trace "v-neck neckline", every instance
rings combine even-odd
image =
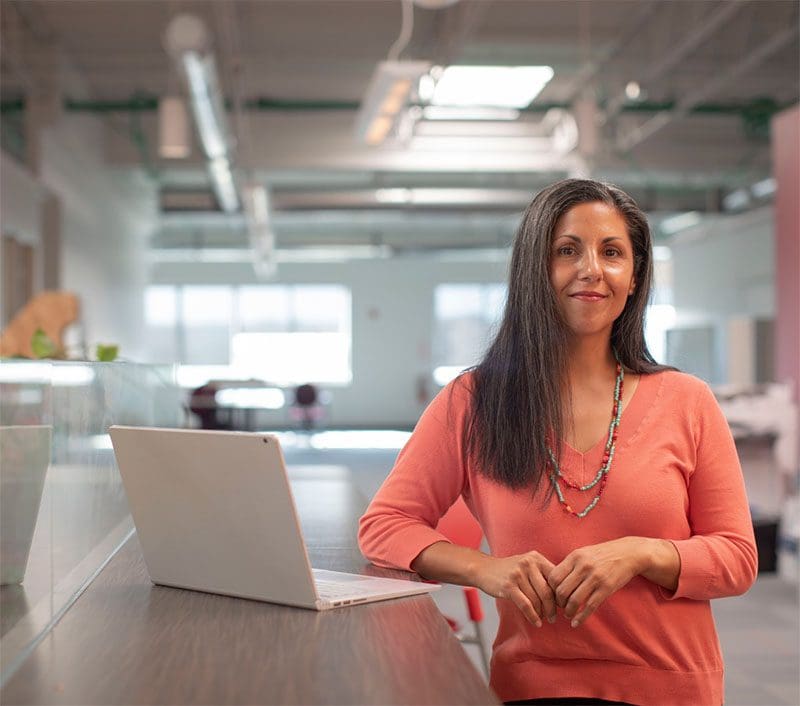
[[[617,438],[617,450],[626,443],[636,432],[648,409],[647,400],[650,396],[649,389],[657,375],[640,374],[636,387],[621,414]],[[573,464],[577,464],[581,469],[596,456],[599,462],[608,439],[606,432],[591,448],[584,452],[578,451],[565,440],[561,441],[561,466],[568,468]],[[644,384],[645,390],[641,390]]]

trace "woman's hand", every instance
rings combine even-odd
[[[495,597],[512,601],[528,620],[537,627],[541,627],[543,618],[552,624],[556,620],[556,604],[554,592],[548,582],[548,577],[555,566],[549,560],[537,552],[533,551],[524,554],[501,558],[490,557],[485,555],[476,568],[474,585],[486,593]]]
[[[566,556],[563,561],[549,573],[548,582],[555,595],[557,605],[562,608],[566,617],[572,620],[572,627],[579,626],[611,595],[647,569],[651,539],[640,537],[624,537],[619,539],[576,549]]]

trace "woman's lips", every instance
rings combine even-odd
[[[573,298],[588,302],[597,302],[602,300],[606,298],[606,296],[601,294],[595,293],[577,293],[569,296]]]

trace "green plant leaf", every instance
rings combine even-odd
[[[119,351],[119,345],[113,345],[98,344],[96,348],[96,357],[99,362],[112,362],[117,358]]]
[[[41,328],[37,328],[32,337],[31,342],[31,348],[35,357],[41,359],[54,357],[58,352],[58,348],[54,341],[48,337],[46,333]]]

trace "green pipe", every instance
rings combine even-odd
[[[245,101],[245,109],[269,112],[287,112],[304,111],[313,112],[339,110],[356,111],[359,107],[359,102],[350,101],[289,100],[260,97]],[[158,96],[144,95],[129,99],[109,101],[64,99],[64,109],[71,112],[107,113],[112,112],[150,112],[158,110]],[[742,103],[705,103],[694,106],[690,112],[696,114],[740,115],[744,118],[757,116],[761,118],[768,117],[790,105],[783,105],[770,98],[760,98]],[[677,107],[677,101],[665,101],[661,102],[644,101],[626,103],[622,108],[622,112],[635,113],[654,113],[673,110]],[[0,101],[0,114],[8,114],[23,111],[25,106],[24,97]],[[571,108],[569,103],[536,103],[522,110],[523,113],[538,113],[545,112],[553,108],[564,109]],[[605,106],[601,101],[597,106],[601,109]],[[227,101],[229,109],[232,104]]]

